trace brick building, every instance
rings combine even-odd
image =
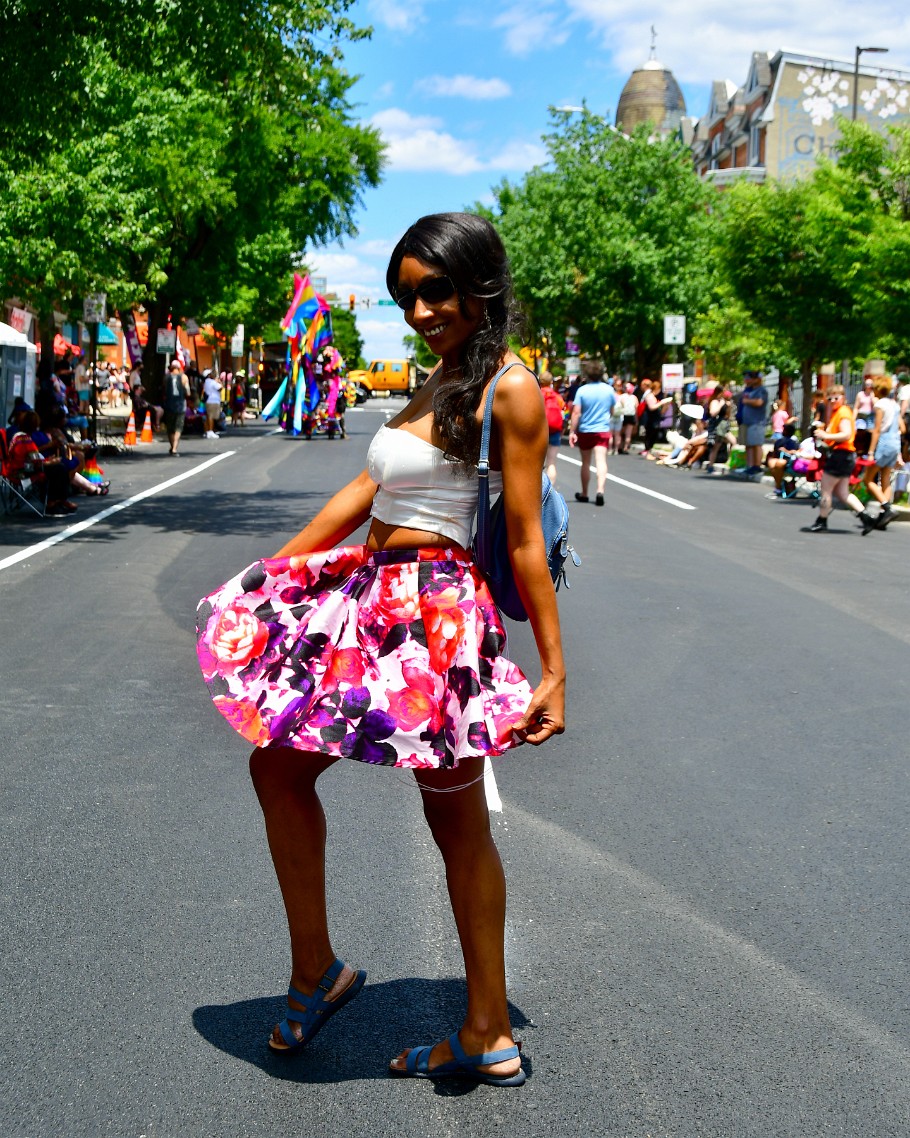
[[[691,147],[696,168],[700,175],[722,186],[741,176],[760,183],[768,179],[808,176],[820,154],[835,155],[839,133],[835,122],[838,116],[850,117],[853,109],[854,64],[790,51],[779,51],[772,57],[762,52],[753,53],[745,83],[738,87],[728,80],[713,81],[708,112],[693,125],[684,119],[681,130],[684,139]],[[881,130],[887,125],[910,121],[910,72],[867,64],[861,58],[856,95],[857,118]]]

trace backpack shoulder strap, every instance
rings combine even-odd
[[[489,453],[492,419],[493,399],[497,383],[505,372],[516,366],[521,366],[531,374],[530,369],[520,362],[513,362],[505,365],[496,372],[489,385],[484,411],[479,459],[478,464],[478,473],[481,478],[488,478],[489,470]]]

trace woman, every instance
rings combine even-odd
[[[554,388],[554,378],[551,372],[544,370],[539,377],[539,383],[543,399],[548,429],[548,446],[545,470],[549,479],[555,486],[557,478],[556,461],[560,445],[565,418],[566,406],[564,399]]]
[[[662,381],[658,379],[653,379],[643,397],[645,406],[642,418],[644,430],[644,448],[641,457],[646,458],[653,458],[652,451],[657,440],[663,419],[664,407],[672,402],[672,396],[662,397]]]
[[[622,406],[623,382],[619,376],[615,376],[612,384],[615,396],[611,420],[611,429],[612,441],[611,454],[617,456],[620,452],[620,448],[624,416]]]
[[[875,407],[876,403],[873,377],[864,375],[863,384],[856,396],[853,409],[856,428],[854,443],[857,453],[865,455],[871,450],[870,444],[875,413]]]
[[[67,436],[64,430],[66,419],[65,411],[58,407],[51,411],[45,430],[40,427],[37,414],[33,412],[25,418],[23,425],[45,459],[45,471],[53,464],[66,472],[70,492],[77,493],[81,492],[89,496],[105,496],[109,491],[110,483],[94,484],[83,476],[85,461],[84,449]],[[56,498],[53,503],[55,513],[60,501]],[[52,505],[48,502],[48,513]]]
[[[850,478],[855,467],[856,455],[854,444],[855,428],[852,410],[844,404],[844,388],[840,385],[835,385],[828,389],[827,398],[831,411],[826,430],[820,422],[815,423],[814,436],[817,442],[823,443],[829,447],[821,479],[819,517],[807,532],[827,532],[827,519],[833,507],[833,498],[837,497],[853,511],[862,523],[864,537],[875,527],[875,519],[864,508],[862,503],[850,490]]]
[[[876,519],[876,528],[885,529],[895,516],[892,508],[891,473],[900,456],[901,448],[901,421],[899,403],[891,397],[892,385],[889,379],[883,376],[875,380],[873,389],[876,400],[867,455],[874,462],[865,470],[864,481],[867,492],[880,503],[881,509]]]
[[[622,424],[620,442],[618,454],[623,455],[629,453],[634,430],[636,426],[638,401],[635,395],[634,383],[626,382],[618,400],[622,413]]]
[[[595,461],[596,483],[595,505],[602,507],[605,502],[604,493],[608,472],[607,454],[611,441],[611,420],[616,398],[614,390],[605,377],[603,364],[596,360],[587,360],[582,364],[583,383],[575,396],[570,417],[569,444],[571,448],[578,446],[581,454],[581,466],[580,473],[581,491],[575,493],[575,499],[583,504],[589,501],[590,468],[592,453]]]
[[[721,447],[725,442],[729,449],[736,444],[736,437],[733,431],[735,415],[729,392],[725,390],[723,384],[717,383],[708,404],[707,413],[707,423],[710,451],[705,469],[707,473],[713,473],[716,459]]]
[[[246,373],[239,370],[234,377],[231,395],[231,426],[243,427],[245,425],[244,418],[246,403]]]
[[[469,1009],[460,1030],[439,1044],[404,1051],[391,1064],[390,1073],[430,1079],[458,1074],[495,1085],[518,1085],[525,1080],[508,1019],[504,963],[505,881],[489,823],[482,780],[484,759],[525,741],[536,745],[564,729],[564,669],[555,594],[546,561],[540,517],[540,483],[549,434],[537,382],[506,345],[514,323],[509,270],[502,244],[491,224],[473,215],[445,214],[421,218],[393,250],[386,281],[407,322],[442,360],[405,409],[379,430],[370,447],[367,467],[270,561],[258,562],[200,605],[200,660],[220,710],[256,745],[250,766],[287,912],[293,953],[288,1015],[268,1041],[275,1051],[298,1051],[363,984],[366,977],[335,958],[327,927],[325,889],[325,820],[315,786],[318,776],[341,756],[414,769],[427,820],[445,862],[447,884],[465,960]],[[502,488],[512,565],[539,651],[542,678],[535,690],[505,657],[502,622],[467,549],[477,493],[476,468],[484,403],[491,378],[505,366],[492,406],[491,473]],[[371,518],[367,546],[331,549]]]

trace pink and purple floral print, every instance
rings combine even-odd
[[[250,742],[259,747],[288,746],[381,765],[417,768],[455,767],[462,757],[499,755],[522,741],[512,730],[528,706],[533,691],[520,669],[503,656],[506,641],[502,621],[482,576],[462,551],[435,549],[371,553],[360,545],[295,557],[257,561],[199,603],[197,656],[218,711]]]

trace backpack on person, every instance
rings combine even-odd
[[[565,402],[559,394],[551,388],[543,388],[543,395],[547,422],[550,432],[562,431],[564,423]]]

